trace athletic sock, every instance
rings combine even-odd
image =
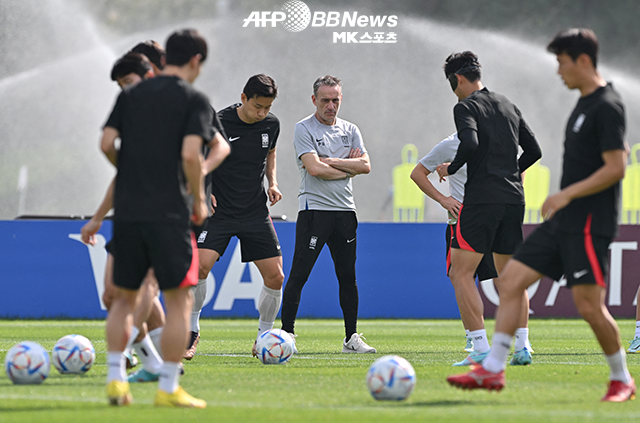
[[[628,370],[626,360],[626,355],[625,350],[621,348],[618,352],[610,355],[605,355],[606,360],[609,365],[610,369],[610,380],[615,381],[620,381],[627,384],[631,381],[631,376]]]
[[[164,362],[161,369],[159,379],[159,383],[158,388],[163,391],[169,393],[174,393],[177,389],[179,385],[179,380],[180,370],[179,363],[171,362]]]
[[[159,353],[160,357],[162,357],[161,344],[161,339],[163,331],[163,327],[159,327],[157,328],[152,330],[148,332],[149,337],[150,337],[157,352]]]
[[[634,338],[636,338],[640,337],[640,321],[636,321],[636,325],[635,334]]]
[[[138,357],[142,363],[143,367],[148,371],[155,374],[159,373],[162,365],[163,361],[155,347],[148,333],[141,341],[133,344],[133,346],[137,353]]]
[[[126,354],[131,354],[132,346],[138,336],[140,332],[140,330],[134,325],[132,325],[131,329],[131,333],[124,350],[125,355]]]
[[[515,345],[514,347],[516,351],[520,351],[526,347],[529,349],[530,348],[530,344],[528,342],[529,329],[525,327],[526,328],[520,328],[516,329],[515,336]]]
[[[470,331],[467,329],[465,329],[465,336],[468,337],[469,337]]]
[[[491,352],[489,354],[482,364],[485,370],[494,373],[498,373],[504,370],[506,366],[507,357],[510,351],[513,338],[512,336],[505,333],[495,332],[493,336]]]
[[[115,380],[118,381],[122,381],[122,382],[127,380],[126,369],[126,364],[125,366],[126,359],[123,353],[118,351],[108,351],[107,354],[107,383]]]
[[[483,353],[489,351],[490,347],[488,341],[486,332],[485,328],[480,330],[472,331],[469,332],[469,336],[471,337],[474,344],[474,350],[479,353]]]
[[[259,321],[258,336],[259,336],[266,331],[272,329],[280,307],[282,299],[282,289],[274,290],[263,285],[259,298],[258,305],[258,310],[260,314]]]
[[[203,308],[207,293],[206,288],[206,279],[199,279],[197,286],[191,289],[194,295],[194,299],[191,316],[191,331],[198,333],[200,332],[200,326],[199,321],[202,308]]]

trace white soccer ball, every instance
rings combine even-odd
[[[380,358],[373,363],[370,367],[367,374],[367,385],[372,396],[377,400],[404,400],[409,397],[415,386],[416,382],[416,375],[414,370],[410,363],[405,359],[399,356],[393,355],[388,355]]]
[[[256,342],[256,350],[258,353],[259,360],[264,364],[283,364],[288,362],[291,358],[294,352],[294,341],[288,333],[280,329],[272,329],[265,332],[259,336]]]
[[[50,370],[50,358],[48,352],[41,346],[34,342],[25,341],[13,346],[8,352],[5,358],[5,370],[8,377],[12,380],[14,384],[40,384],[48,377]]]
[[[85,336],[73,334],[62,337],[55,345],[52,354],[52,358],[53,364],[58,371],[63,374],[84,374],[91,368],[95,360],[95,351],[91,342]]]

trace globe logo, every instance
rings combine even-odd
[[[289,32],[298,32],[304,30],[309,24],[311,20],[311,12],[308,6],[304,2],[296,0],[289,0],[280,9],[286,13],[287,17],[282,24]]]

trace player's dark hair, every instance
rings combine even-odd
[[[131,49],[131,52],[139,53],[145,55],[159,70],[164,68],[166,54],[164,48],[157,42],[152,40],[148,40],[139,43]]]
[[[448,56],[445,61],[444,68],[445,77],[449,79],[451,75],[462,75],[470,82],[475,82],[481,78],[481,65],[478,61],[478,57],[471,51],[466,51],[459,53],[454,53]]]
[[[201,63],[205,61],[207,56],[207,44],[203,37],[195,29],[186,29],[176,31],[169,36],[166,43],[166,65],[182,66],[188,63],[191,58],[199,54],[201,55]]]
[[[546,47],[549,52],[557,55],[562,54],[567,54],[575,62],[581,54],[586,54],[592,61],[594,68],[597,68],[597,60],[599,45],[598,40],[595,34],[592,30],[584,28],[572,28],[566,30],[560,31]]]
[[[129,52],[115,62],[112,68],[111,75],[111,79],[114,81],[132,73],[138,74],[143,79],[146,73],[153,70],[151,64],[145,55],[139,53]]]
[[[278,89],[275,80],[269,76],[264,74],[258,74],[250,77],[243,89],[243,93],[247,99],[258,97],[277,98]]]
[[[342,81],[338,78],[334,76],[330,75],[326,75],[318,78],[313,85],[313,90],[314,96],[317,96],[317,93],[320,86],[324,85],[332,87],[333,86],[337,86],[342,87]]]

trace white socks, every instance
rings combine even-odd
[[[495,332],[493,336],[491,352],[489,354],[482,364],[485,370],[494,373],[498,373],[505,370],[507,358],[511,348],[512,336],[505,333]]]
[[[179,385],[179,380],[180,370],[179,363],[171,362],[165,362],[162,366],[160,373],[159,379],[159,383],[158,388],[163,391],[169,393],[174,393],[177,389]]]
[[[124,350],[125,355],[126,354],[131,354],[132,346],[134,342],[138,335],[139,335],[140,331],[135,325],[132,325],[131,329],[131,333]]]
[[[151,373],[156,374],[160,372],[163,361],[155,347],[148,333],[140,342],[132,344],[144,368]]]
[[[618,352],[610,355],[605,355],[605,358],[610,368],[610,380],[615,381],[620,381],[627,384],[631,381],[631,376],[627,368],[626,357],[625,350],[621,348]]]
[[[118,352],[109,351],[107,354],[107,383],[115,380],[123,382],[127,380],[126,367],[125,363],[126,359],[123,353],[118,351]]]
[[[487,337],[486,330],[484,329],[480,329],[482,330],[470,331],[468,336],[471,337],[474,344],[474,350],[479,353],[483,353],[490,350],[490,348]]]
[[[519,351],[525,348],[525,347],[529,350],[531,350],[531,346],[529,342],[529,328],[518,328],[515,332],[515,351]]]
[[[277,290],[271,289],[263,285],[258,302],[258,310],[260,314],[259,321],[258,336],[259,336],[266,331],[272,329],[280,307],[282,299],[282,289]]]
[[[156,350],[160,355],[162,358],[161,343],[161,339],[163,331],[163,327],[159,327],[155,329],[148,332],[148,336],[150,337],[153,344]]]
[[[200,328],[199,321],[202,308],[203,308],[206,297],[207,290],[206,289],[206,279],[199,279],[196,287],[192,288],[192,291],[194,295],[194,299],[191,316],[191,331],[198,333],[200,332]]]
[[[635,334],[634,338],[636,338],[640,337],[640,321],[636,321],[636,325]]]

